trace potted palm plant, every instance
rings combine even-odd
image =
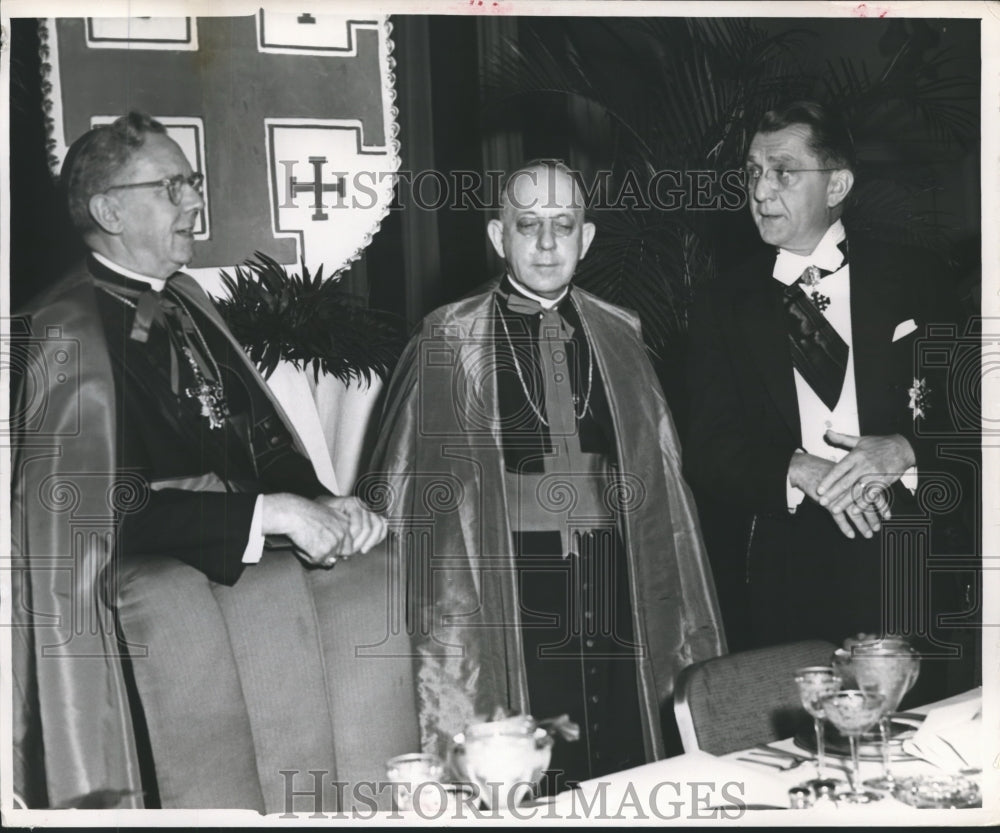
[[[723,261],[734,259],[757,239],[741,205],[734,204],[731,176],[739,170],[761,114],[783,101],[814,97],[840,108],[848,118],[859,147],[860,170],[850,221],[870,233],[946,250],[949,243],[941,217],[926,206],[928,190],[936,187],[933,164],[978,142],[978,78],[955,65],[963,56],[938,48],[939,32],[931,22],[921,20],[867,21],[882,28],[878,67],[846,59],[830,62],[818,72],[804,71],[806,53],[821,37],[802,20],[784,28],[749,19],[648,17],[521,22],[519,40],[507,40],[488,59],[484,103],[489,114],[517,112],[510,104],[544,100],[550,108],[563,104],[572,136],[586,138],[593,167],[611,171],[606,209],[592,212],[599,231],[578,276],[579,283],[604,297],[640,312],[648,346],[659,355],[675,346],[684,333],[689,302],[699,282],[712,280]],[[627,197],[647,192],[659,176],[660,202]]]
[[[298,275],[259,251],[254,258],[235,268],[235,275],[222,271],[223,284],[229,296],[216,302],[232,333],[264,376],[301,436],[321,481],[334,493],[350,492],[371,439],[371,429],[378,419],[372,419],[382,383],[387,379],[405,343],[405,328],[401,319],[391,313],[369,308],[363,299],[346,291],[338,277],[324,278],[322,266],[312,274],[304,263]]]

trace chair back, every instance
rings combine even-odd
[[[391,757],[420,749],[410,642],[405,629],[390,630],[389,581],[398,581],[398,565],[382,545],[328,570],[306,568],[292,553],[272,549],[231,587],[215,584],[191,566],[166,556],[127,560],[123,566],[117,608],[124,638],[128,641],[138,709],[143,716],[159,804],[166,809],[244,808],[266,813],[344,812],[376,803],[388,810],[389,793],[362,791],[359,785],[384,780],[384,762]]]
[[[695,663],[683,669],[675,684],[674,697],[675,716],[685,752],[701,750],[720,755],[794,735],[797,727],[809,719],[802,707],[794,677],[795,669],[812,665],[829,665],[836,646],[826,641],[815,640],[790,643],[721,656]]]

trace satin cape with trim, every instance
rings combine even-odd
[[[395,545],[400,547],[407,563],[406,606],[416,656],[422,744],[426,751],[446,752],[451,737],[477,716],[490,715],[496,706],[522,713],[531,712],[525,675],[513,546],[504,487],[504,467],[497,407],[492,302],[495,285],[488,291],[440,308],[428,316],[407,347],[389,387],[381,431],[367,483],[370,499],[389,514]],[[634,630],[642,655],[637,665],[646,758],[651,761],[664,756],[659,713],[670,706],[674,680],[684,666],[725,652],[725,642],[711,574],[691,494],[682,478],[679,446],[674,424],[642,341],[637,316],[575,287],[572,293],[606,389],[613,420],[621,481],[616,499],[624,522]]]
[[[122,664],[128,648],[118,639],[114,606],[116,564],[113,556],[116,512],[141,499],[145,483],[115,467],[115,383],[90,271],[82,263],[22,312],[30,319],[29,341],[24,355],[23,382],[12,404],[12,423],[19,429],[12,460],[12,629],[14,790],[31,807],[143,807],[142,786]],[[170,285],[214,321],[253,368],[205,293],[190,276],[176,275]],[[271,400],[287,426],[291,424],[272,395]],[[294,430],[290,428],[297,449],[305,454]]]

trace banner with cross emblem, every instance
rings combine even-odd
[[[276,0],[253,14],[240,16],[55,18],[44,21],[41,32],[51,168],[57,174],[71,142],[94,125],[106,123],[133,109],[147,112],[165,125],[196,171],[204,173],[205,209],[196,230],[195,258],[186,269],[211,295],[226,295],[220,276],[260,251],[295,273],[303,262],[314,276],[321,266],[327,279],[341,273],[359,258],[389,211],[400,161],[390,20],[379,14],[334,15],[322,13],[330,4],[314,0],[291,12],[277,10]],[[381,384],[346,386],[332,377],[310,380],[304,372],[283,361],[267,381],[296,428],[323,483],[334,493],[350,489],[360,463],[361,441]]]
[[[69,144],[92,126],[109,121],[131,109],[144,110],[165,124],[195,169],[205,173],[205,211],[195,237],[200,241],[189,269],[211,293],[219,290],[218,270],[239,264],[260,250],[295,272],[303,260],[312,273],[322,264],[326,276],[341,272],[357,259],[377,231],[392,202],[395,174],[400,164],[389,18],[373,14],[348,17],[320,13],[322,4],[293,13],[260,9],[256,14],[238,17],[55,18],[43,26],[43,55],[47,70],[51,166],[57,173]]]

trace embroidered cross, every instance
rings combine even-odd
[[[829,297],[817,291],[810,292],[810,297],[814,304],[820,312],[824,312],[829,307],[831,300]]]

